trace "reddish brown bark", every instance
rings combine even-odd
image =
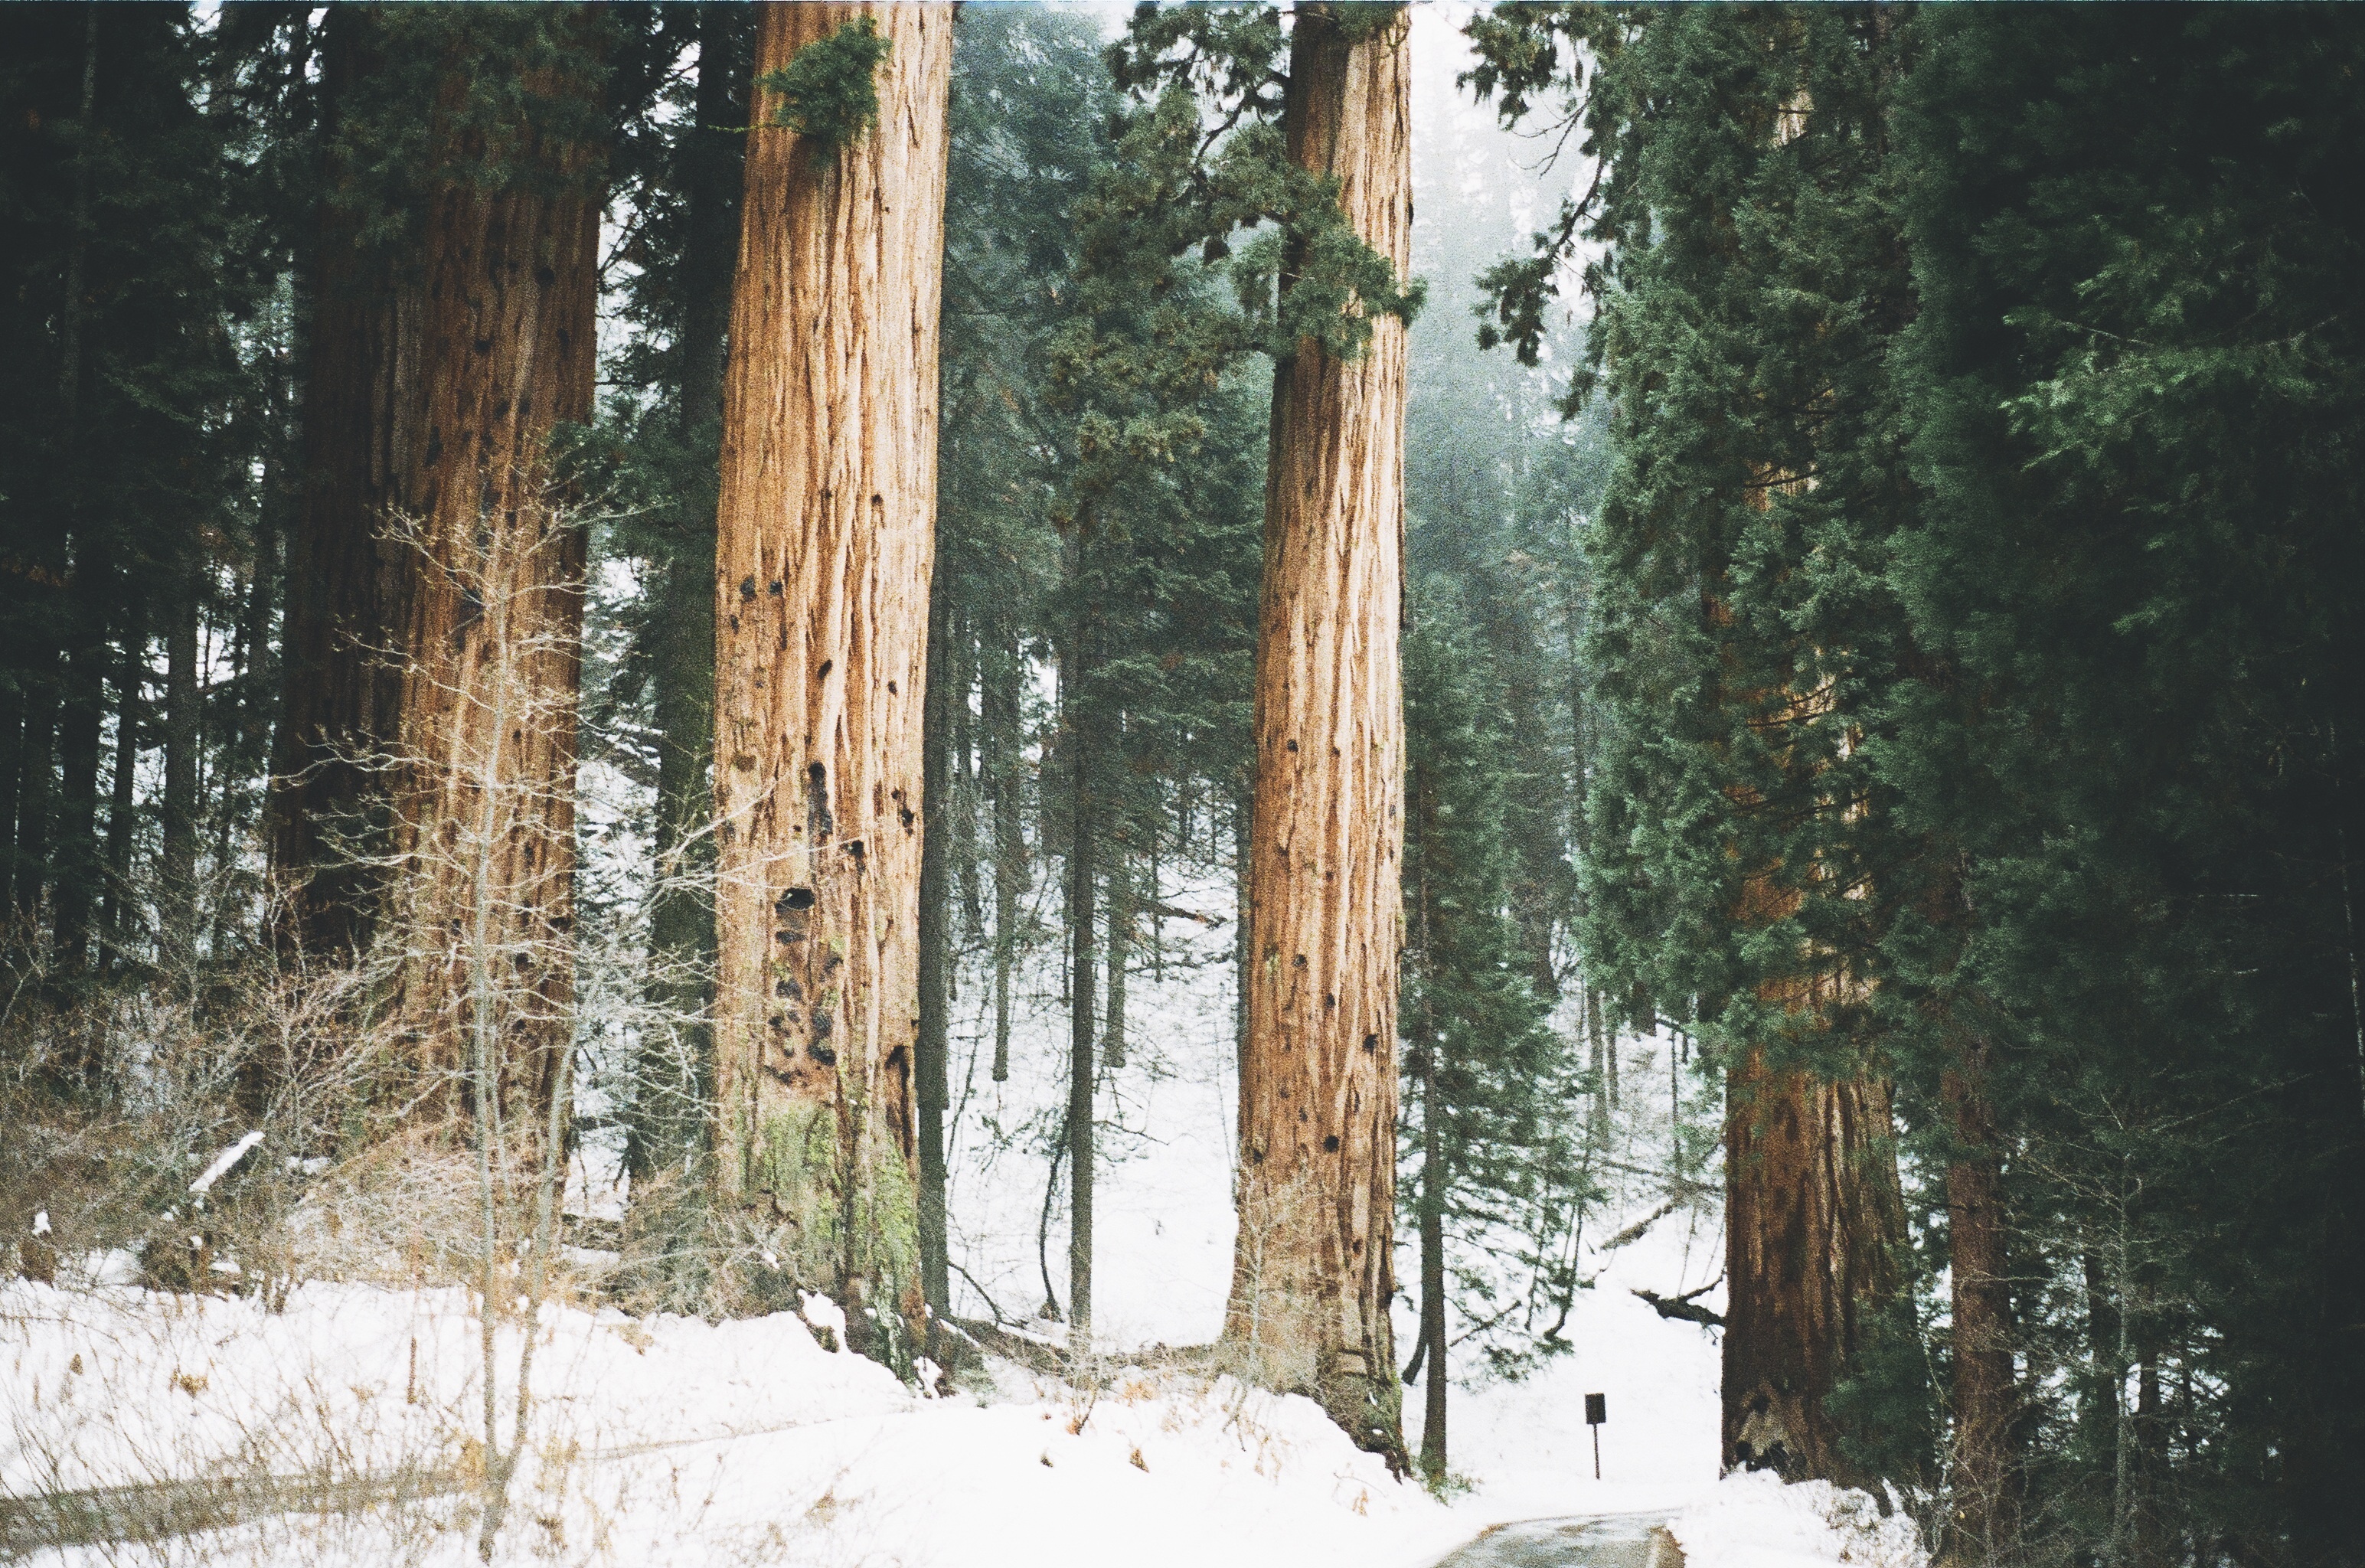
[[[931,6],[773,5],[758,24],[757,79],[865,15],[891,45],[877,73],[879,122],[834,148],[768,125],[777,100],[760,91],[747,151],[739,268],[725,389],[717,560],[716,720],[719,1182],[726,1195],[766,1198],[800,1226],[802,1269],[852,1294],[889,1280],[917,1308],[917,1241],[913,1088],[918,1004],[916,956],[926,629],[935,518],[938,324],[952,10]]]
[[[1726,1175],[1727,1305],[1722,1348],[1723,1462],[1727,1467],[1772,1468],[1788,1479],[1858,1480],[1826,1404],[1899,1287],[1893,1248],[1904,1234],[1889,1084],[1868,1070],[1833,1077],[1785,1059],[1803,1040],[1755,1039],[1738,1047],[1727,1070]],[[1801,952],[1798,972],[1762,983],[1758,1000],[1779,1010],[1783,1032],[1811,1036],[1842,1002],[1861,1002],[1864,986],[1832,954]],[[1769,926],[1795,914],[1803,895],[1782,882],[1778,868],[1765,868],[1747,879],[1736,917],[1745,927]],[[1827,713],[1827,693],[1790,698],[1787,708],[1795,720]]]
[[[1773,1467],[1787,1479],[1856,1479],[1824,1402],[1868,1337],[1874,1316],[1898,1288],[1891,1246],[1902,1228],[1888,1084],[1876,1077],[1828,1081],[1806,1072],[1768,1070],[1762,1046],[1745,1050],[1728,1074],[1727,1167],[1728,1302],[1722,1348],[1723,1443],[1726,1466]]]
[[[2019,1408],[2013,1361],[2001,1168],[1992,1113],[1985,1092],[1985,1047],[1967,1039],[1958,1067],[1945,1075],[1942,1090],[1954,1116],[1956,1147],[1946,1178],[1953,1329],[1953,1443],[1947,1561],[1963,1564],[1994,1562],[2008,1556],[2018,1510],[2011,1437]]]
[[[1878,1316],[1900,1285],[1894,1250],[1905,1234],[1889,1083],[1867,1065],[1836,1076],[1788,1060],[1807,1040],[1754,1039],[1737,1048],[1727,1070],[1726,1174],[1727,1305],[1722,1347],[1723,1463],[1728,1467],[1772,1468],[1788,1479],[1863,1480],[1844,1453],[1826,1401],[1869,1340]],[[1796,973],[1762,983],[1758,1000],[1779,1010],[1784,1034],[1812,1036],[1842,1003],[1861,1005],[1865,985],[1833,953],[1802,950]],[[1736,917],[1745,927],[1769,926],[1795,914],[1803,895],[1770,866],[1747,878]],[[1827,713],[1828,692],[1790,698],[1793,719]]]
[[[1844,1453],[1827,1400],[1865,1349],[1899,1285],[1895,1252],[1905,1233],[1889,1082],[1866,1060],[1835,1076],[1783,1058],[1805,1040],[1753,1039],[1736,1047],[1727,1071],[1726,1173],[1727,1307],[1722,1346],[1722,1462],[1726,1467],[1773,1468],[1786,1479],[1866,1480]],[[1783,1033],[1810,1037],[1842,1005],[1860,1009],[1866,984],[1834,954],[1809,947],[1799,953],[1796,970],[1759,985],[1758,1001],[1780,1011]],[[1777,865],[1757,867],[1746,877],[1735,919],[1745,927],[1771,926],[1796,914],[1803,896]],[[1830,721],[1833,693],[1823,689],[1782,692],[1780,708],[1792,724]],[[1765,509],[1777,490],[1813,484],[1769,473],[1752,503]],[[1711,599],[1710,622],[1724,625],[1730,611]]]
[[[1341,361],[1306,339],[1275,373],[1254,716],[1258,769],[1251,822],[1246,1036],[1240,1085],[1239,1226],[1225,1334],[1265,1380],[1315,1394],[1358,1442],[1405,1466],[1390,1316],[1404,748],[1399,664],[1406,342],[1402,321],[1381,315],[1361,356]],[[1404,11],[1344,18],[1325,6],[1298,7],[1283,118],[1290,156],[1306,168],[1338,178],[1341,206],[1356,233],[1405,274],[1410,260],[1408,18]]]
[[[491,159],[505,175],[495,185],[444,179],[432,186],[423,227],[417,374],[403,386],[416,400],[398,413],[414,436],[394,461],[393,560],[408,582],[395,639],[404,655],[398,692],[393,839],[405,944],[398,1015],[422,1073],[422,1111],[456,1108],[472,1040],[494,1051],[503,1101],[537,1102],[548,1094],[569,1032],[575,763],[585,536],[565,508],[547,447],[557,424],[588,418],[594,395],[598,202],[594,148],[553,139],[530,113],[496,145],[443,121],[464,87],[456,70],[438,107],[439,168]],[[529,102],[587,91],[560,66],[525,73]],[[518,65],[499,57],[465,62],[475,75]]]

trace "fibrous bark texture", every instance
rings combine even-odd
[[[1877,1077],[1829,1080],[1808,1071],[1768,1068],[1765,1047],[1754,1044],[1738,1054],[1728,1074],[1726,1137],[1727,1321],[1722,1345],[1723,1455],[1726,1467],[1772,1468],[1788,1479],[1855,1479],[1825,1401],[1869,1335],[1875,1316],[1898,1289],[1892,1248],[1903,1230],[1889,1084]],[[1801,1011],[1817,1004],[1802,996]]]
[[[1390,1304],[1396,1081],[1395,1062],[1404,752],[1399,664],[1406,342],[1402,322],[1380,316],[1360,357],[1340,361],[1307,339],[1277,371],[1272,411],[1254,714],[1257,769],[1250,840],[1247,1029],[1240,1085],[1239,1224],[1225,1337],[1250,1352],[1251,1371],[1277,1385],[1313,1393],[1359,1443],[1404,1464]],[[1405,273],[1410,243],[1408,20],[1404,13],[1347,20],[1322,7],[1297,10],[1284,118],[1289,154],[1305,167],[1338,179],[1341,205],[1357,235]]]
[[[1953,1340],[1953,1443],[1949,1526],[1945,1560],[1958,1564],[1996,1562],[2012,1554],[2017,1513],[2017,1481],[2011,1438],[2018,1411],[2001,1165],[1992,1110],[1986,1093],[1986,1049],[1978,1041],[1965,1041],[1957,1068],[1947,1074],[1942,1089],[1954,1115],[1956,1148],[1946,1176]]]
[[[1900,1288],[1895,1253],[1905,1233],[1889,1081],[1861,1059],[1834,1073],[1824,1051],[1791,1053],[1841,1011],[1862,1012],[1869,987],[1836,953],[1810,944],[1800,950],[1796,969],[1760,983],[1756,999],[1795,1040],[1753,1038],[1733,1047],[1726,1075],[1727,1312],[1722,1345],[1722,1465],[1774,1469],[1787,1480],[1868,1481],[1845,1456],[1827,1402]],[[1763,865],[1745,876],[1735,918],[1745,928],[1765,928],[1798,915],[1806,894],[1777,865]],[[1777,692],[1776,711],[1792,726],[1833,722],[1834,698],[1827,686]],[[1763,470],[1751,504],[1765,510],[1776,490],[1804,490],[1814,483]],[[1813,766],[1790,756],[1782,764],[1814,789]],[[1711,599],[1711,622],[1730,624],[1730,609]],[[1748,790],[1735,790],[1732,797],[1744,810],[1763,804]]]
[[[930,6],[776,5],[758,24],[757,80],[865,15],[891,46],[877,73],[878,123],[833,147],[774,127],[774,95],[758,92],[747,157],[725,403],[717,567],[716,775],[719,836],[718,1179],[725,1195],[769,1201],[802,1229],[801,1263],[855,1297],[890,1281],[917,1310],[913,1076],[925,662],[936,472],[938,323],[952,10]]]
[[[591,148],[547,137],[532,116],[503,136],[447,123],[467,89],[461,73],[520,69],[499,56],[454,65],[437,105],[438,170],[494,164],[507,176],[491,185],[446,176],[432,184],[422,230],[417,375],[409,382],[411,442],[398,456],[385,547],[407,585],[394,641],[402,653],[391,776],[392,862],[400,896],[401,991],[396,1014],[422,1081],[418,1103],[429,1117],[460,1109],[462,1087],[488,1088],[511,1110],[540,1103],[551,1093],[570,1027],[575,768],[586,535],[565,506],[546,450],[555,425],[588,419],[594,396],[598,202]],[[525,71],[525,94],[545,100],[585,89],[555,70]]]

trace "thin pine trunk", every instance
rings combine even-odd
[[[970,620],[965,614],[952,622],[947,678],[953,680],[956,692],[949,703],[946,808],[948,815],[948,900],[957,898],[961,919],[956,928],[948,913],[948,941],[957,949],[976,939],[984,930],[981,879],[978,804],[983,797],[976,726],[970,695],[979,678],[978,642]],[[947,971],[947,996],[958,998],[958,971]]]
[[[743,73],[746,64],[735,30],[739,6],[706,0],[697,7],[700,62],[693,105],[694,129],[685,133],[684,181],[687,204],[686,247],[679,271],[684,289],[680,376],[680,431],[688,442],[721,420],[745,148],[745,139],[728,129],[745,112]]]
[[[1587,1135],[1589,1147],[1597,1153],[1607,1151],[1610,1139],[1610,1105],[1603,993],[1588,986],[1583,996],[1583,1028],[1588,1049],[1588,1065],[1594,1084],[1588,1099]]]
[[[100,919],[101,972],[113,977],[128,962],[126,946],[133,921],[130,879],[136,811],[136,775],[141,729],[140,711],[146,659],[145,637],[136,631],[128,633],[117,678],[117,722],[105,857],[105,880]]]
[[[2135,1363],[2135,1322],[2137,1311],[2130,1254],[2128,1195],[2124,1171],[2112,1210],[2113,1233],[2110,1238],[2111,1298],[2116,1305],[2110,1322],[2113,1333],[2107,1374],[2112,1413],[2113,1491],[2110,1540],[2106,1560],[2113,1568],[2127,1568],[2135,1502],[2134,1422],[2125,1397],[2126,1372]],[[2132,1161],[2123,1155],[2123,1166]]]
[[[1419,1345],[1418,1356],[1424,1365],[1424,1417],[1420,1466],[1432,1484],[1444,1478],[1448,1466],[1448,1391],[1443,1215],[1447,1172],[1441,1108],[1439,1102],[1439,1052],[1441,1045],[1434,1014],[1431,913],[1427,855],[1421,856],[1415,896],[1417,957],[1421,980],[1421,1036],[1416,1052],[1420,1085],[1422,1159],[1418,1206],[1420,1258]],[[1425,768],[1416,768],[1413,781],[1416,830],[1433,844],[1436,823],[1436,804]]]
[[[709,857],[711,840],[700,834],[712,812],[708,779],[712,728],[712,597],[710,563],[701,568],[694,543],[685,541],[652,575],[649,641],[653,715],[658,746],[657,815],[653,846],[667,880],[650,901],[650,942],[657,965],[650,991],[667,1023],[650,1033],[635,1076],[633,1121],[627,1137],[626,1164],[635,1178],[663,1170],[681,1173],[707,1146],[702,1106],[711,1092],[712,1037],[707,1016],[714,946],[713,904],[697,878]]]
[[[1151,969],[1154,979],[1162,983],[1165,978],[1163,963],[1163,923],[1153,908],[1162,902],[1161,820],[1153,816],[1149,828],[1147,862],[1146,902],[1154,910],[1149,924]],[[1177,801],[1177,844],[1186,844],[1190,823],[1187,784]]]
[[[1306,339],[1277,367],[1272,417],[1253,727],[1257,770],[1250,841],[1247,1041],[1240,1088],[1239,1222],[1225,1333],[1265,1382],[1314,1395],[1356,1442],[1406,1469],[1392,1327],[1396,1004],[1404,732],[1397,644],[1401,607],[1406,337],[1400,319],[1376,317],[1364,353],[1342,361]],[[1408,14],[1298,6],[1283,118],[1287,151],[1302,167],[1335,180],[1351,229],[1403,274],[1408,270],[1411,230]]]
[[[51,886],[53,958],[58,969],[72,973],[84,963],[89,921],[88,875],[95,799],[100,701],[101,637],[95,618],[103,571],[81,522],[82,440],[79,402],[84,366],[83,331],[93,191],[92,151],[99,134],[95,117],[101,8],[93,1],[86,8],[64,286],[60,304],[59,442],[56,454],[61,501],[60,536],[73,541],[69,613],[83,642],[68,645],[55,716],[58,773],[54,804],[44,799],[39,867]]]
[[[6,949],[6,935],[15,910],[16,841],[22,774],[23,757],[28,705],[21,673],[17,680],[0,683],[0,952]]]
[[[654,572],[646,638],[651,658],[652,706],[658,740],[656,856],[676,885],[661,888],[650,905],[651,943],[660,965],[651,991],[667,1023],[651,1033],[633,1085],[635,1108],[624,1154],[633,1177],[689,1169],[706,1148],[705,1104],[712,1088],[710,974],[715,953],[713,904],[694,877],[711,855],[711,841],[700,834],[714,811],[710,777],[713,727],[713,541],[711,508],[692,506]],[[679,273],[685,296],[679,367],[678,436],[692,453],[717,442],[736,241],[735,223],[745,142],[723,129],[745,119],[733,7],[710,2],[699,6],[700,71],[682,158],[689,217]]]
[[[60,804],[52,915],[55,960],[60,972],[73,976],[87,969],[99,887],[104,879],[104,861],[97,834],[98,780],[105,708],[104,677],[113,651],[105,644],[100,609],[93,602],[108,573],[95,551],[77,564],[77,585],[85,640],[70,651],[59,727]],[[95,1070],[95,1063],[85,1063],[85,1072]]]
[[[1096,841],[1100,829],[1095,798],[1094,714],[1090,708],[1092,625],[1082,577],[1087,543],[1081,520],[1069,544],[1072,565],[1070,592],[1078,605],[1063,653],[1061,745],[1070,793],[1070,824],[1065,914],[1070,944],[1070,1088],[1067,1120],[1070,1191],[1070,1350],[1081,1357],[1091,1350],[1093,1187],[1096,977]]]
[[[1421,1353],[1424,1363],[1424,1418],[1420,1467],[1432,1482],[1443,1479],[1448,1468],[1448,1362],[1442,1215],[1444,1170],[1441,1120],[1438,1106],[1434,1040],[1424,1047],[1421,1076],[1423,1153],[1419,1220]]]
[[[283,415],[275,389],[268,416],[275,437],[266,444],[258,489],[263,498],[257,514],[252,570],[239,614],[235,665],[239,707],[233,722],[242,757],[266,758],[273,705],[262,694],[277,692],[271,633],[279,570],[280,537],[275,498],[284,486],[284,463],[275,431]]]
[[[1682,1151],[1682,1110],[1681,1100],[1680,1046],[1678,1040],[1671,1039],[1668,1046],[1670,1096],[1670,1134],[1671,1169],[1680,1173],[1683,1167]]]
[[[76,126],[76,146],[64,283],[59,311],[60,353],[59,407],[70,457],[78,442],[78,401],[83,368],[82,335],[93,194],[91,150],[100,135],[95,118],[101,6],[94,0],[84,6],[84,39]],[[71,487],[77,472],[69,461],[64,480]],[[68,498],[69,516],[74,498],[70,488]]]
[[[919,1182],[918,1219],[923,1294],[932,1316],[929,1349],[935,1350],[934,1322],[949,1316],[946,1145],[946,1114],[948,1108],[949,902],[951,711],[957,695],[946,666],[951,662],[949,588],[941,579],[933,585],[927,657],[928,671],[924,716],[924,830],[918,899],[918,1024],[916,1042]]]
[[[200,742],[198,611],[195,591],[184,591],[184,602],[173,606],[166,636],[167,670],[163,730],[164,770],[159,888],[159,946],[167,974],[177,983],[185,979],[196,923],[198,751]]]
[[[992,1081],[1006,1082],[1010,1075],[1011,985],[1015,951],[1018,901],[1026,881],[1019,686],[1023,669],[1015,642],[1004,634],[982,689],[994,825],[993,878],[994,1047],[992,1069]]]
[[[228,866],[230,834],[243,834],[250,824],[243,810],[232,810],[232,798],[250,786],[257,770],[268,767],[273,717],[280,697],[273,640],[273,606],[277,591],[281,495],[286,487],[284,441],[288,403],[284,349],[274,355],[258,423],[263,429],[251,570],[238,604],[230,648],[230,673],[216,728],[222,736],[220,761],[215,771],[221,808],[214,813],[216,867]],[[200,919],[207,929],[207,949],[225,951],[230,928],[241,924],[247,912],[225,885],[200,915],[195,894],[195,827],[204,815],[196,777],[193,774],[191,883],[185,946],[196,952]],[[160,905],[172,897],[170,890],[159,890]]]
[[[31,940],[49,872],[49,832],[55,790],[55,731],[59,707],[56,674],[59,660],[52,654],[28,683],[22,749],[19,755],[19,784],[15,853],[15,908],[28,940]]]
[[[1126,1067],[1127,1048],[1127,973],[1131,959],[1133,926],[1136,916],[1132,873],[1132,859],[1121,837],[1109,844],[1106,923],[1107,934],[1105,1023],[1103,1033],[1102,1057],[1111,1070]]]
[[[2085,1300],[2086,1375],[2079,1392],[2079,1422],[2087,1445],[2097,1452],[2115,1441],[2116,1401],[2114,1379],[2119,1337],[2119,1312],[2112,1291],[2105,1252],[2106,1243],[2098,1227],[2090,1226],[2079,1255]]]
[[[2156,1333],[2146,1336],[2138,1351],[2136,1370],[2137,1394],[2133,1423],[2135,1460],[2131,1559],[2137,1568],[2160,1568],[2168,1560],[2160,1490],[2167,1465],[2167,1428],[2160,1372],[2162,1350]]]
[[[748,144],[725,400],[717,561],[716,801],[719,815],[718,1183],[727,1199],[778,1204],[811,1240],[801,1267],[834,1282],[857,1325],[870,1294],[894,1290],[876,1318],[920,1316],[913,1064],[918,1007],[916,946],[923,798],[922,723],[936,476],[939,307],[952,14],[921,6],[771,5],[758,18],[757,80],[859,17],[869,17],[891,47],[877,73],[878,124],[834,146],[768,125],[779,105],[759,94]]]

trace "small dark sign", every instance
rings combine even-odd
[[[1591,1426],[1598,1426],[1606,1423],[1606,1394],[1591,1393],[1585,1395],[1586,1423]]]

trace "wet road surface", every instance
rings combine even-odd
[[[1440,1559],[1435,1568],[1683,1568],[1683,1553],[1664,1527],[1668,1515],[1650,1513],[1541,1518],[1496,1526]]]

